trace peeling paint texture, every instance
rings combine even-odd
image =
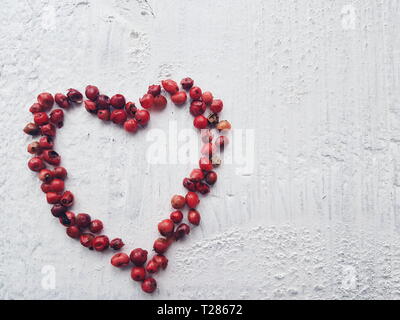
[[[2,0],[0,11],[0,95],[1,99],[0,198],[0,299],[213,299],[400,299],[400,287],[400,0],[312,0],[130,1],[126,0],[76,1],[26,1]],[[169,251],[169,268],[156,277],[160,288],[151,296],[144,294],[129,276],[129,271],[116,269],[109,264],[110,253],[90,252],[65,235],[64,228],[51,216],[35,175],[28,170],[26,146],[32,140],[22,133],[22,128],[31,118],[28,109],[40,91],[62,92],[71,87],[82,90],[88,84],[96,84],[107,94],[122,93],[136,102],[149,85],[165,77],[180,78],[192,76],[199,85],[225,100],[224,116],[232,122],[234,128],[255,130],[254,171],[245,173],[238,171],[238,163],[220,167],[218,184],[201,204],[202,225]],[[149,248],[157,235],[156,224],[170,212],[169,201],[172,194],[184,192],[180,182],[193,165],[153,165],[146,162],[146,129],[131,137],[116,126],[108,126],[95,120],[80,107],[66,113],[65,125],[57,138],[57,146],[69,171],[68,188],[77,195],[76,212],[87,212],[104,221],[107,235],[123,237],[127,250],[137,247]],[[149,128],[168,130],[169,120],[176,120],[179,128],[191,128],[191,115],[169,104],[167,110],[153,115]]]

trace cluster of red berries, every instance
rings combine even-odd
[[[135,132],[149,122],[150,116],[148,109],[164,109],[167,104],[167,99],[162,93],[162,87],[171,97],[171,101],[177,105],[183,105],[187,99],[187,90],[191,99],[190,113],[195,117],[193,123],[196,128],[201,129],[201,139],[203,143],[199,167],[193,170],[188,177],[183,179],[183,185],[188,191],[186,196],[174,195],[171,200],[171,206],[175,209],[168,218],[158,223],[158,230],[162,237],[155,240],[153,247],[156,254],[147,262],[148,252],[140,248],[134,249],[130,254],[118,253],[112,257],[111,264],[116,267],[126,267],[131,262],[135,265],[131,270],[131,279],[141,282],[142,290],[151,294],[157,287],[156,280],[151,276],[161,269],[165,269],[169,261],[164,254],[172,243],[190,233],[190,226],[183,222],[183,207],[188,206],[187,221],[194,226],[200,225],[201,215],[196,209],[200,201],[198,194],[207,195],[210,191],[210,187],[217,181],[217,174],[213,169],[222,163],[216,154],[229,142],[227,137],[222,135],[214,139],[212,128],[217,132],[228,130],[232,127],[228,121],[219,119],[219,114],[223,108],[223,101],[213,98],[212,92],[204,92],[189,78],[181,80],[181,90],[174,80],[163,80],[161,85],[150,85],[148,91],[139,101],[143,109],[138,109],[133,101],[128,103],[123,95],[117,94],[111,97],[100,93],[98,87],[90,85],[86,87],[85,94],[88,100],[84,100],[83,96],[77,89],[69,89],[66,95],[58,93],[53,97],[50,93],[41,93],[34,104],[29,108],[33,116],[33,122],[26,125],[23,132],[33,136],[41,135],[40,139],[29,144],[27,151],[35,156],[28,161],[28,167],[33,171],[38,172],[38,177],[42,182],[41,189],[46,195],[47,202],[52,205],[51,212],[66,228],[67,235],[80,241],[83,246],[95,251],[102,251],[110,247],[117,251],[125,245],[119,237],[111,240],[105,235],[95,235],[103,230],[103,224],[99,219],[92,220],[89,214],[83,213],[76,214],[70,211],[75,196],[69,191],[65,191],[66,169],[60,166],[61,157],[54,149],[54,139],[57,129],[63,127],[64,115],[63,109],[67,110],[74,105],[84,102],[86,110],[104,121],[109,121],[122,126],[129,132]],[[211,112],[207,117],[203,116],[208,106]],[[61,108],[50,111],[55,103]],[[51,165],[54,169],[48,169],[45,165]]]

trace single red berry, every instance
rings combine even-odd
[[[24,127],[23,131],[27,134],[34,136],[38,135],[41,131],[40,127],[34,123],[29,123]]]
[[[66,214],[61,214],[59,218],[60,223],[65,226],[71,226],[75,225],[76,221],[75,215],[73,212],[69,211],[68,211],[64,213]]]
[[[37,99],[38,103],[42,106],[43,110],[43,111],[47,111],[51,109],[54,103],[54,99],[52,95],[50,93],[46,93],[46,92],[38,95]]]
[[[150,114],[147,110],[141,109],[142,110],[138,110],[135,115],[135,118],[140,125],[143,126],[147,124],[149,122],[150,118]]]
[[[135,248],[137,249],[132,250],[130,254],[130,258],[133,263],[137,266],[141,266],[146,262],[148,253],[147,251],[140,248]]]
[[[185,198],[186,200],[187,205],[188,203],[189,208],[196,208],[200,201],[198,196],[195,192],[191,192],[191,191],[187,193]]]
[[[57,126],[59,128],[63,127],[64,113],[62,109],[54,109],[50,114],[50,122]]]
[[[150,85],[148,88],[148,92],[146,93],[150,94],[154,96],[160,95],[161,93],[161,86],[159,85]]]
[[[55,101],[59,107],[66,109],[70,108],[71,104],[67,96],[63,94],[59,93],[55,94]]]
[[[221,120],[223,121],[219,121],[216,125],[216,128],[220,131],[226,130],[230,130],[231,128],[231,124],[226,120]]]
[[[185,198],[183,196],[179,195],[174,195],[171,199],[171,204],[174,209],[180,209],[184,207],[185,205]]]
[[[101,120],[105,121],[109,121],[110,119],[110,111],[106,109],[101,109],[97,111],[97,117]]]
[[[86,111],[88,111],[90,113],[96,113],[96,112],[98,109],[96,102],[89,100],[85,100],[84,103]]]
[[[33,171],[38,172],[46,167],[42,159],[38,157],[34,157],[29,160],[28,165],[29,169]]]
[[[174,80],[168,79],[169,80],[164,80],[162,81],[162,85],[165,91],[166,91],[170,94],[173,95],[179,91],[179,88],[177,84]]]
[[[146,271],[145,268],[141,267],[133,267],[131,270],[131,278],[135,281],[142,281],[144,280],[146,275]]]
[[[170,219],[175,223],[180,223],[182,221],[183,217],[183,213],[180,211],[179,210],[172,212],[170,215]]]
[[[191,99],[195,100],[199,100],[202,96],[202,90],[198,87],[192,87],[189,92],[189,94],[191,98]]]
[[[213,171],[211,171],[206,174],[205,180],[207,183],[207,184],[211,185],[215,184],[215,183],[217,180],[217,173]]]
[[[223,150],[225,146],[229,143],[229,139],[225,136],[220,136],[216,139],[215,143],[216,147],[220,149],[221,150]]]
[[[99,95],[96,101],[97,107],[99,109],[109,109],[110,107],[110,98],[106,95]]]
[[[213,169],[213,165],[211,159],[210,161],[209,157],[201,157],[199,161],[199,165],[200,169],[204,170],[205,171],[211,171]]]
[[[101,220],[95,219],[90,222],[89,229],[92,233],[96,233],[100,232],[103,228],[103,224]]]
[[[60,200],[60,202],[63,206],[68,207],[72,206],[74,199],[74,198],[73,194],[69,191],[65,191],[62,196]]]
[[[206,183],[202,182],[197,182],[196,185],[196,191],[197,191],[202,194],[204,195],[209,193],[210,192],[210,188]]]
[[[42,152],[42,156],[43,160],[52,165],[58,166],[60,164],[61,160],[61,158],[58,153],[53,150],[45,150]]]
[[[149,109],[153,107],[154,103],[154,96],[150,94],[145,94],[141,99],[140,97],[139,101],[142,107],[146,109]]]
[[[165,96],[161,95],[159,95],[154,97],[154,103],[153,101],[154,108],[159,109],[163,109],[165,108],[167,104],[167,100]]]
[[[208,122],[207,118],[202,115],[199,115],[194,119],[193,124],[196,128],[200,129],[204,129],[207,128],[208,124]]]
[[[183,223],[177,227],[175,232],[174,235],[175,240],[178,240],[182,238],[190,233],[190,228],[187,224]]]
[[[162,269],[166,269],[166,268],[168,264],[168,259],[163,255],[158,255],[160,254],[153,256],[152,260],[159,265]]]
[[[42,183],[41,185],[41,189],[43,193],[46,193],[51,192],[51,187],[49,183]]]
[[[126,112],[129,116],[134,117],[137,110],[137,108],[135,104],[136,103],[131,102],[127,102],[125,106],[125,110]]]
[[[215,145],[214,145],[211,143],[207,143],[203,145],[201,149],[201,153],[202,155],[210,157],[215,153],[216,149]]]
[[[128,132],[136,132],[138,128],[138,122],[134,119],[128,119],[124,124],[124,129]]]
[[[141,287],[144,292],[149,293],[153,293],[155,291],[157,287],[157,283],[155,279],[151,277],[150,277],[146,279],[145,279],[142,284]]]
[[[204,174],[202,170],[200,169],[194,169],[190,174],[190,179],[195,182],[200,181],[203,179],[204,179]]]
[[[27,151],[31,154],[40,154],[42,149],[41,149],[40,145],[38,141],[35,141],[33,142],[28,145]]]
[[[196,117],[197,116],[202,115],[206,110],[206,106],[204,102],[202,101],[196,100],[191,102],[190,108],[189,110],[192,115]]]
[[[196,191],[196,189],[195,182],[191,180],[188,178],[184,178],[183,182],[183,186],[190,191]]]
[[[116,94],[110,99],[110,103],[113,107],[117,109],[121,109],[125,107],[126,101],[124,96],[120,94]]]
[[[169,236],[173,234],[174,230],[174,222],[170,219],[165,219],[158,224],[158,229],[161,235],[165,236]]]
[[[165,253],[168,249],[171,243],[170,242],[170,241],[164,238],[160,238],[156,239],[153,245],[153,249],[158,253],[161,254]]]
[[[72,88],[68,90],[67,95],[68,99],[73,102],[78,104],[82,103],[83,99],[83,95],[77,90]]]
[[[44,110],[44,108],[38,103],[34,103],[29,109],[30,112],[34,114],[39,112],[43,112]]]
[[[48,123],[50,124],[46,124],[42,126],[41,126],[40,130],[42,135],[44,135],[54,137],[56,134],[56,127],[52,124]]]
[[[145,268],[148,273],[156,273],[158,271],[159,267],[159,266],[155,261],[151,260],[147,263],[146,268]]]
[[[113,110],[110,117],[110,120],[116,124],[123,124],[127,119],[127,115],[125,111],[126,110],[119,109],[115,109],[117,110]]]
[[[113,256],[111,259],[111,264],[116,267],[124,267],[128,265],[129,265],[130,260],[128,255],[124,253],[118,253],[114,255]]]
[[[171,96],[171,98],[172,102],[177,105],[181,105],[185,103],[187,99],[187,95],[185,91],[180,91]]]
[[[62,192],[64,189],[65,185],[63,180],[57,178],[50,181],[50,188],[52,192]]]
[[[92,249],[93,241],[95,237],[93,234],[87,233],[82,233],[80,237],[80,243],[83,244],[81,245],[90,249]]]
[[[181,84],[182,88],[186,90],[190,90],[192,87],[194,83],[194,82],[191,78],[187,77],[188,78],[185,78],[181,80]]]
[[[78,227],[85,228],[89,227],[89,226],[91,222],[91,218],[89,214],[83,213],[79,213],[76,217],[76,224]],[[90,230],[91,231],[93,232],[94,231]]]
[[[54,177],[64,180],[67,176],[67,170],[63,167],[56,167],[55,169],[54,167],[53,173]]]
[[[119,250],[120,249],[124,246],[124,242],[120,238],[116,238],[112,240],[111,239],[110,246],[111,248],[115,250]]]
[[[54,204],[52,208],[51,207],[51,212],[54,217],[59,217],[67,212],[67,208],[66,208],[60,204]]]
[[[208,92],[203,92],[202,95],[202,101],[206,104],[208,105],[212,103],[213,99],[213,96],[211,92],[207,91]]]
[[[218,99],[214,99],[211,104],[210,106],[210,110],[214,113],[218,113],[222,111],[223,107],[223,103],[222,100]]]
[[[47,192],[46,195],[46,199],[49,204],[56,204],[60,202],[61,198],[61,194],[54,192]]]
[[[188,220],[191,224],[196,225],[196,226],[200,224],[201,217],[198,211],[193,209],[190,209],[188,213]]]
[[[93,240],[92,244],[93,248],[97,251],[103,251],[109,247],[109,240],[107,236],[103,235],[99,236],[96,236]]]
[[[210,129],[202,129],[201,132],[201,141],[205,143],[211,142],[213,139],[213,135]]]
[[[46,112],[39,112],[34,114],[34,121],[37,125],[41,126],[48,123],[49,122],[49,118]]]
[[[54,177],[54,175],[52,171],[47,169],[41,169],[38,176],[40,180],[46,183],[49,183]]]
[[[98,87],[92,85],[88,85],[85,90],[85,94],[88,99],[95,102],[99,95],[99,91]]]
[[[41,149],[52,149],[54,146],[54,142],[52,138],[47,136],[44,136],[39,139],[39,145]]]
[[[80,229],[76,226],[71,226],[67,227],[66,231],[67,235],[71,237],[71,238],[75,238],[76,239],[80,237],[81,233]]]

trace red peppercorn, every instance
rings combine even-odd
[[[185,103],[187,99],[187,95],[185,91],[180,91],[171,96],[171,100],[174,104],[179,105],[181,105]]]
[[[191,224],[196,225],[196,226],[200,224],[201,217],[198,211],[193,209],[190,209],[188,213],[188,220]]]
[[[42,156],[43,160],[52,165],[58,166],[60,164],[61,160],[61,158],[58,153],[53,150],[44,150],[42,154]]]
[[[146,270],[142,267],[133,267],[131,270],[131,278],[135,281],[143,281],[145,278],[146,274]]]
[[[73,102],[78,104],[82,103],[83,99],[83,95],[77,90],[72,88],[68,90],[67,95],[68,99]]]
[[[141,266],[146,262],[148,253],[147,251],[140,248],[135,248],[137,249],[132,250],[130,254],[130,258],[133,263],[137,266]]]
[[[52,95],[49,93],[44,92],[44,93],[39,94],[37,98],[38,103],[42,106],[43,110],[43,111],[47,111],[51,109],[54,103],[54,99]]]
[[[202,101],[196,100],[191,102],[190,108],[189,110],[192,115],[196,117],[197,116],[202,115],[206,110],[206,106],[204,102]]]
[[[97,111],[97,115],[99,119],[105,121],[109,121],[110,119],[110,111],[106,109],[101,109]]]
[[[124,124],[124,129],[128,132],[136,132],[138,128],[138,122],[134,119],[128,119]]]
[[[121,109],[124,108],[126,101],[124,96],[120,94],[116,94],[110,99],[110,103],[113,107],[117,109]]]
[[[161,235],[169,237],[167,236],[169,236],[173,234],[174,230],[174,222],[170,219],[165,219],[158,224],[158,229]]]
[[[192,170],[192,171],[190,175],[190,179],[195,182],[200,181],[203,179],[204,179],[204,174],[202,170],[200,169],[196,169]]]
[[[117,110],[113,110],[110,117],[110,120],[116,124],[123,124],[127,119],[127,115],[125,111],[126,110],[119,109],[115,109]]]
[[[42,182],[41,187],[42,192],[46,193],[51,192],[51,187],[49,183],[43,183]]]
[[[52,124],[48,123],[50,124],[46,124],[42,126],[41,125],[40,131],[41,129],[41,134],[44,135],[54,137],[56,134],[56,127]]]
[[[166,91],[172,95],[173,95],[179,91],[179,88],[177,84],[174,80],[169,79],[167,80],[162,80],[162,85],[165,91]]]
[[[194,82],[191,78],[187,77],[188,78],[185,78],[181,80],[181,84],[182,88],[186,90],[190,90],[192,87],[194,83]]]
[[[60,179],[54,179],[48,184],[50,184],[50,188],[52,192],[62,192],[64,189],[64,181]]]
[[[39,147],[42,149],[52,149],[54,146],[54,142],[52,138],[47,136],[44,136],[39,139]]]
[[[42,151],[41,150],[39,142],[35,141],[31,143],[28,146],[27,151],[31,154],[38,154]]]
[[[179,211],[175,211],[170,214],[170,219],[175,223],[179,223],[181,222],[183,218],[183,214],[182,212],[178,210]]]
[[[200,129],[204,129],[207,128],[208,124],[208,122],[207,118],[202,115],[199,115],[194,119],[193,124],[196,128]]]
[[[28,165],[29,169],[33,171],[38,172],[46,167],[45,166],[45,165],[41,158],[37,157],[34,157],[29,160]]]
[[[64,118],[64,113],[62,109],[54,109],[50,114],[50,122],[59,127],[59,128],[62,127]]]
[[[145,94],[141,99],[140,97],[139,101],[142,107],[146,109],[149,109],[153,107],[154,103],[154,96],[151,94]]]
[[[174,235],[175,240],[178,240],[182,238],[190,233],[190,228],[187,224],[183,223],[177,227],[175,232]]]
[[[96,101],[97,107],[99,109],[109,109],[110,107],[110,98],[106,95],[99,95]]]
[[[223,107],[223,103],[222,100],[218,99],[214,99],[211,104],[210,106],[210,110],[214,113],[218,113],[222,111]]]
[[[73,194],[69,191],[65,191],[62,196],[60,200],[60,202],[63,206],[68,207],[72,206],[74,199],[74,198]]]
[[[199,100],[202,96],[202,90],[198,87],[192,87],[189,92],[190,97],[194,100]]]
[[[46,199],[49,204],[55,204],[60,202],[61,198],[61,194],[54,192],[47,192],[46,195]]]
[[[27,134],[34,136],[38,135],[40,132],[41,131],[39,126],[33,123],[29,123],[24,127],[23,131]]]
[[[131,102],[127,102],[125,106],[125,110],[126,112],[129,116],[134,117],[137,110],[137,108],[135,104],[136,103]]]
[[[80,237],[81,233],[80,229],[76,226],[71,226],[67,227],[66,231],[67,235],[71,237],[71,238],[75,238],[76,239]]]
[[[158,109],[162,109],[166,107],[167,103],[167,100],[165,96],[161,95],[158,95],[154,97],[154,103],[153,101],[154,108]]]
[[[185,198],[186,200],[187,205],[188,203],[189,208],[196,208],[200,201],[198,196],[195,192],[191,192],[191,191],[187,193]]]
[[[216,172],[212,171],[211,171],[207,173],[205,177],[205,182],[206,180],[207,184],[211,185],[215,184],[215,183],[217,180],[217,176]]]
[[[150,85],[148,88],[148,92],[146,93],[150,94],[154,96],[160,95],[161,93],[161,86],[159,85]]]
[[[204,195],[209,193],[210,191],[210,187],[205,183],[201,182],[197,182],[196,185],[196,191],[197,191],[202,194]]]
[[[85,100],[84,103],[86,111],[88,111],[90,113],[96,113],[96,112],[98,108],[96,103],[90,100]]]
[[[213,96],[211,92],[207,91],[208,92],[203,92],[202,95],[202,101],[206,104],[208,105],[212,103],[213,99]]]
[[[203,145],[201,149],[201,153],[205,156],[211,157],[215,152],[216,150],[215,145],[214,145],[211,143],[207,143]]]
[[[170,245],[170,241],[164,238],[159,238],[157,239],[156,239],[153,245],[153,249],[158,253],[161,254],[165,253],[168,249]]]
[[[142,126],[146,125],[149,121],[150,119],[150,115],[148,111],[146,110],[140,109],[142,110],[138,110],[135,114],[135,118],[140,125]]]
[[[71,104],[67,96],[63,94],[59,93],[58,92],[55,96],[55,101],[59,107],[66,109],[69,109],[71,106]]]
[[[44,109],[39,103],[35,103],[30,107],[29,111],[34,114],[35,113],[39,112],[43,112],[44,110]]]
[[[183,182],[183,186],[190,191],[196,191],[196,186],[194,181],[193,181],[188,178],[184,178]]]
[[[69,211],[68,211],[64,213],[66,214],[61,214],[59,218],[60,223],[65,226],[71,226],[75,225],[76,221],[75,215],[73,212]]]
[[[53,172],[47,169],[41,169],[38,176],[40,180],[47,183],[51,181],[53,178],[54,177]]]
[[[66,208],[60,204],[54,204],[52,208],[51,207],[51,212],[54,217],[59,217],[67,212],[67,208]]]
[[[92,244],[93,248],[97,251],[103,251],[109,247],[109,240],[107,236],[103,235],[99,236],[96,236],[93,240]]]
[[[101,220],[95,219],[90,222],[89,229],[92,233],[96,233],[100,232],[103,228],[103,224]]]
[[[201,170],[207,171],[211,171],[213,169],[213,165],[211,160],[207,157],[201,157],[199,161],[199,166]]]
[[[89,226],[91,222],[91,218],[89,214],[83,213],[79,213],[76,217],[76,224],[78,227],[85,228],[89,227]],[[93,232],[94,231],[90,230],[91,231]]]
[[[88,99],[92,101],[96,101],[96,100],[99,95],[99,91],[98,87],[92,85],[88,85],[85,90],[85,94]]]
[[[80,243],[83,244],[81,245],[90,249],[92,249],[93,241],[95,237],[93,234],[87,233],[82,233],[80,237]]]
[[[55,169],[54,167],[53,174],[55,178],[58,178],[64,180],[67,176],[67,170],[63,167],[56,167]]]
[[[157,283],[155,279],[151,277],[150,277],[146,279],[145,279],[142,284],[141,287],[144,292],[149,293],[153,293],[155,291],[157,287]]]
[[[35,124],[39,125],[40,126],[48,123],[49,122],[49,118],[47,114],[48,113],[43,112],[39,112],[34,114],[34,120]]]
[[[171,199],[171,204],[174,209],[180,209],[184,207],[185,205],[185,198],[183,196],[179,195],[174,195]]]
[[[130,260],[128,255],[124,253],[118,253],[114,255],[113,256],[111,259],[111,263],[113,266],[118,267],[118,268],[127,266],[129,264]]]
[[[162,269],[166,269],[168,264],[168,259],[163,255],[158,255],[160,254],[153,256],[152,260],[159,265]]]
[[[148,273],[156,273],[158,271],[159,267],[159,266],[155,261],[151,260],[147,263],[146,268],[145,268]]]
[[[111,239],[110,246],[111,248],[115,250],[119,250],[120,249],[124,246],[124,242],[120,238],[116,238],[112,240]]]
[[[220,131],[226,130],[230,130],[231,129],[231,125],[228,120],[223,120],[221,121],[216,124],[216,128]]]
[[[229,143],[229,139],[225,136],[220,136],[216,139],[215,144],[220,150],[223,150],[225,146]]]

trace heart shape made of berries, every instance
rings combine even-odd
[[[45,92],[38,95],[37,100],[29,109],[33,116],[33,121],[25,126],[24,132],[32,136],[42,136],[28,145],[28,153],[35,155],[28,161],[28,167],[33,171],[38,173],[38,177],[42,182],[41,189],[46,195],[47,202],[52,205],[51,212],[66,228],[67,235],[75,239],[79,239],[82,245],[92,250],[103,251],[110,247],[117,251],[125,245],[119,237],[111,240],[105,235],[96,235],[103,230],[102,220],[94,219],[87,213],[76,214],[70,211],[74,201],[73,193],[65,189],[66,169],[60,166],[62,157],[54,150],[56,131],[63,127],[64,111],[69,109],[74,105],[84,104],[87,111],[103,121],[110,121],[122,127],[129,133],[134,133],[141,128],[145,128],[150,119],[150,109],[163,110],[167,104],[166,92],[175,105],[183,105],[190,98],[190,112],[194,117],[193,125],[200,130],[202,144],[199,168],[194,169],[183,181],[183,185],[188,191],[186,196],[174,195],[171,199],[171,205],[174,210],[169,217],[158,224],[158,230],[162,237],[155,240],[153,247],[155,253],[151,259],[147,259],[148,252],[140,248],[133,249],[129,256],[125,253],[115,253],[111,259],[111,264],[116,267],[124,267],[132,263],[131,277],[134,281],[141,282],[142,290],[148,293],[154,292],[157,286],[154,274],[167,267],[168,261],[165,254],[171,244],[190,233],[190,225],[182,223],[184,215],[182,211],[186,205],[188,207],[187,220],[193,226],[200,225],[201,215],[196,209],[200,201],[197,193],[205,195],[210,192],[210,187],[217,181],[217,175],[214,170],[221,162],[217,155],[229,142],[227,136],[218,134],[232,128],[227,120],[219,121],[219,114],[223,108],[223,101],[214,98],[211,92],[204,92],[196,86],[191,78],[186,78],[181,81],[181,89],[175,81],[169,79],[161,81],[161,85],[150,85],[147,92],[139,101],[142,109],[137,108],[134,102],[127,101],[123,95],[117,94],[109,98],[106,94],[101,94],[96,86],[88,85],[85,90],[87,101],[77,89],[69,89],[66,95],[59,93],[53,95]],[[208,107],[211,112],[207,117],[203,116]],[[51,110],[55,102],[60,108]],[[219,136],[213,139],[216,132]],[[50,170],[47,165],[54,166]]]

